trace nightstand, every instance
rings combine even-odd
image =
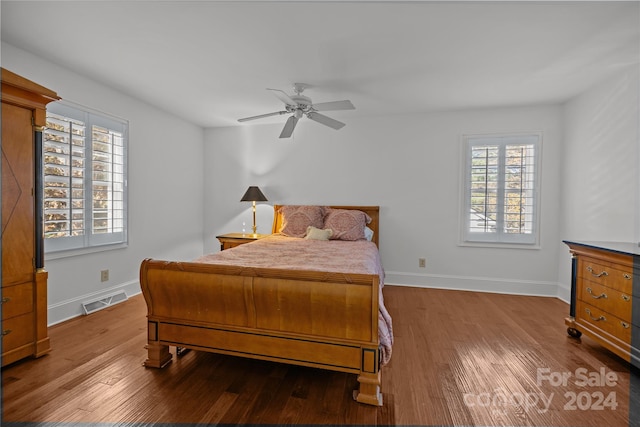
[[[239,233],[229,233],[225,234],[216,236],[219,241],[221,245],[221,251],[224,250],[247,243],[269,236],[265,234]]]

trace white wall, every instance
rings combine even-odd
[[[333,114],[348,125],[338,132],[309,121],[300,122],[293,139],[278,140],[282,123],[205,130],[3,42],[1,54],[2,66],[54,90],[66,99],[130,120],[129,163],[129,247],[123,249],[45,261],[49,276],[49,323],[54,323],[81,313],[80,301],[123,288],[130,294],[139,292],[138,267],[142,258],[191,259],[203,253],[219,250],[215,235],[251,227],[250,204],[238,201],[249,185],[259,185],[270,201],[258,206],[258,232],[270,232],[273,204],[296,203],[381,205],[381,253],[388,283],[557,296],[567,299],[569,284],[568,253],[560,239],[640,241],[640,190],[638,134],[638,66],[632,67],[588,91],[565,106],[538,106],[354,119],[346,112]],[[461,134],[524,131],[543,131],[541,250],[471,248],[458,246]],[[110,269],[110,281],[101,284],[98,271]],[[427,258],[427,269],[418,268],[418,257]]]
[[[546,295],[556,295],[559,230],[559,192],[561,129],[561,106],[539,106],[354,119],[346,113],[332,115],[348,124],[338,132],[303,118],[290,141],[277,139],[283,123],[211,129],[205,130],[205,252],[218,250],[215,234],[239,231],[243,222],[251,226],[250,204],[238,202],[248,185],[259,185],[269,200],[269,204],[259,205],[258,214],[259,232],[269,232],[272,212],[267,205],[291,203],[377,205],[381,206],[380,249],[388,283]],[[543,130],[541,250],[471,248],[458,246],[461,135],[467,133],[486,133]],[[426,257],[428,268],[418,268],[418,257]]]
[[[147,257],[166,259],[191,259],[202,254],[203,193],[202,128],[186,122],[62,67],[53,64],[3,42],[0,56],[3,67],[57,92],[63,98],[129,120],[129,199],[129,244],[127,248],[57,259],[45,255],[45,266],[49,274],[48,289],[49,323],[53,324],[82,313],[81,301],[122,289],[130,295],[140,292],[138,278],[140,262]],[[100,283],[100,271],[104,269],[110,269],[110,281]]]
[[[640,115],[639,82],[639,68],[637,64],[625,69],[567,103],[564,109],[564,122],[565,134],[563,146],[561,221],[561,237],[568,240],[640,242],[640,149],[638,128]],[[570,288],[570,257],[566,245],[561,254],[559,273],[560,289],[567,295]]]

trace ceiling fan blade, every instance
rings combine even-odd
[[[243,122],[251,120],[259,119],[272,116],[285,114],[287,113],[286,109],[285,111],[281,111],[270,113],[255,116],[238,119],[239,122]]]
[[[284,127],[279,137],[280,138],[288,138],[291,136],[298,121],[298,118],[294,115],[292,115],[286,122]]]
[[[293,100],[290,96],[283,91],[278,89],[273,89],[267,88],[267,90],[273,91],[275,96],[279,98],[282,102],[289,106],[295,107],[297,106],[297,102]]]
[[[354,105],[348,100],[344,100],[340,101],[326,102],[314,104],[313,103],[312,108],[317,111],[324,111],[347,110],[351,110],[355,109]]]
[[[316,112],[310,112],[306,114],[308,118],[317,122],[325,125],[337,130],[345,126],[345,123],[336,120]]]

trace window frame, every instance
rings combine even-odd
[[[44,248],[45,256],[49,259],[53,259],[76,255],[126,247],[128,246],[128,163],[129,121],[88,107],[65,100],[60,100],[47,105],[47,115],[50,113],[82,121],[85,127],[85,136],[83,166],[83,190],[84,234],[79,236],[69,236],[53,238],[44,238]],[[122,137],[122,169],[122,231],[103,233],[93,233],[93,186],[94,181],[93,172],[93,142],[92,130],[95,125],[120,133]],[[46,128],[43,134],[43,153],[42,160],[44,171],[45,163]],[[46,188],[46,177],[42,183]]]
[[[540,249],[541,173],[542,169],[541,165],[543,141],[543,133],[539,131],[523,131],[519,132],[479,134],[466,134],[461,136],[461,173],[459,223],[459,246],[530,249]],[[534,151],[533,158],[534,162],[533,171],[534,176],[532,180],[533,185],[532,194],[533,202],[531,228],[531,233],[508,233],[500,228],[504,221],[505,213],[503,200],[506,184],[506,162],[503,155],[506,145],[533,144]],[[470,228],[471,216],[471,182],[472,150],[474,146],[488,145],[489,143],[499,146],[498,183],[497,198],[500,209],[496,221],[496,233],[471,232]]]

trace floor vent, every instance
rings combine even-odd
[[[121,302],[126,301],[128,298],[124,290],[116,293],[100,297],[96,299],[83,302],[82,305],[86,315],[114,305]]]

